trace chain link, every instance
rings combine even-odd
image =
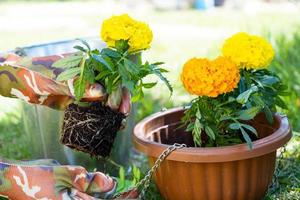
[[[128,190],[136,190],[138,191],[140,187],[141,189],[141,191],[139,193],[139,198],[141,198],[142,199],[150,185],[151,180],[154,173],[159,168],[161,164],[173,151],[187,147],[187,145],[185,144],[180,144],[176,143],[174,144],[163,151],[157,159],[152,167],[147,173],[145,177],[137,183],[135,187]],[[121,195],[118,195],[114,197],[117,198]]]
[[[142,189],[140,193],[140,197],[142,198],[145,193],[150,185],[151,179],[154,173],[159,167],[164,160],[174,151],[178,149],[181,149],[187,147],[186,144],[180,144],[176,143],[174,144],[163,151],[155,162],[151,169],[149,170],[147,174],[136,186],[137,189],[139,189],[142,185]]]
[[[286,145],[284,146],[280,149],[280,153],[278,157],[277,158],[277,163],[272,184],[270,187],[272,190],[276,190],[279,186],[280,182],[279,184],[279,175],[281,170],[283,166],[284,154],[286,151]]]

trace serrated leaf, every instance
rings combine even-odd
[[[143,87],[149,89],[153,87],[157,84],[157,82],[153,82],[151,83],[143,83]]]
[[[239,129],[241,130],[242,135],[246,142],[250,150],[252,150],[253,146],[253,144],[251,139],[247,133],[243,128]]]
[[[124,65],[127,70],[132,74],[138,74],[140,70],[138,65],[137,65],[133,62],[128,59],[125,59],[124,61]]]
[[[80,70],[81,72],[80,68],[76,67],[78,68],[71,68],[64,71],[57,76],[56,80],[59,81],[64,81],[69,80],[80,74]]]
[[[171,96],[173,92],[173,88],[170,83],[168,79],[162,75],[162,74],[159,69],[156,68],[151,65],[150,66],[150,67],[152,71],[152,73],[153,73],[159,77],[166,85],[171,93]]]
[[[84,79],[88,82],[92,84],[95,83],[95,75],[93,69],[92,70],[91,66],[86,66],[85,68],[84,75]]]
[[[238,118],[241,120],[250,120],[252,119],[260,112],[261,108],[262,107],[257,106],[253,106],[255,107],[252,107],[248,109],[240,111],[239,114]]]
[[[129,73],[124,67],[123,65],[119,64],[118,67],[118,71],[122,78],[122,80],[127,80],[125,81],[130,80],[131,77]]]
[[[205,126],[205,131],[208,136],[213,140],[215,140],[215,134],[213,130],[208,126]]]
[[[241,125],[242,127],[247,129],[253,133],[258,137],[258,134],[255,128],[247,124],[242,124],[241,122]]]
[[[52,67],[59,68],[68,68],[77,67],[80,63],[83,57],[83,55],[73,55],[60,59],[53,63]]]
[[[106,60],[101,56],[100,55],[92,54],[92,58],[99,62],[100,63],[108,69],[108,70],[113,71],[112,68],[114,66],[110,66]]]
[[[82,61],[80,64],[80,75],[79,79],[76,80],[74,84],[74,90],[76,101],[80,101],[80,100],[83,96],[85,92],[86,84],[87,82],[85,78],[85,73],[86,61],[84,57]]]
[[[202,125],[201,124],[199,120],[197,119],[196,119],[194,124],[194,128],[192,132],[193,138],[193,140],[196,146],[201,146],[202,141],[201,140]]]
[[[85,92],[86,84],[86,82],[83,78],[82,80],[78,79],[74,82],[74,89],[75,97],[77,101],[81,101],[80,100],[83,96]]]

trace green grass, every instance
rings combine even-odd
[[[6,158],[17,159],[28,159],[31,155],[29,147],[29,143],[27,135],[24,133],[20,115],[21,114],[16,111],[8,113],[7,112],[5,117],[0,118],[0,156],[2,156]]]
[[[290,120],[292,124],[294,130],[300,131],[300,71],[300,32],[296,32],[288,36],[282,35],[276,38],[275,37],[276,57],[272,64],[271,70],[275,71],[282,79],[288,87],[289,95],[285,97],[285,102],[287,102],[288,108],[287,113]]]
[[[292,145],[287,149],[281,149],[282,153],[277,160],[277,168],[274,175],[273,179],[273,183],[270,187],[267,195],[265,200],[283,199],[281,200],[290,199],[295,199],[299,198],[300,194],[300,172],[299,168],[300,164],[300,152],[299,148],[300,138],[300,134],[295,132],[292,141]]]

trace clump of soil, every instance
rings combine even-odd
[[[116,135],[122,124],[122,122],[125,118],[124,114],[117,112],[99,102],[100,103],[94,103],[87,107],[82,107],[75,104],[70,104],[65,111],[64,120],[60,139],[61,143],[71,148],[88,153],[92,156],[97,156],[106,157],[110,154]]]

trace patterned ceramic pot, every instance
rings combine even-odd
[[[175,151],[165,160],[157,171],[154,176],[157,185],[162,195],[167,199],[176,200],[188,199],[211,200],[258,200],[263,198],[271,182],[275,167],[276,155],[276,150],[288,142],[291,137],[291,130],[287,118],[278,114],[273,115],[275,119],[273,126],[269,125],[262,113],[254,121],[253,125],[256,129],[259,135],[260,139],[253,142],[253,149],[249,150],[247,144],[242,144],[223,147],[217,147],[199,148],[191,147]],[[180,108],[176,108],[166,111],[157,113],[145,119],[136,125],[133,136],[134,144],[137,149],[149,156],[150,167],[162,152],[173,143],[184,143],[189,146],[193,146],[191,134],[186,132],[182,129],[178,129],[178,125],[185,109]]]

